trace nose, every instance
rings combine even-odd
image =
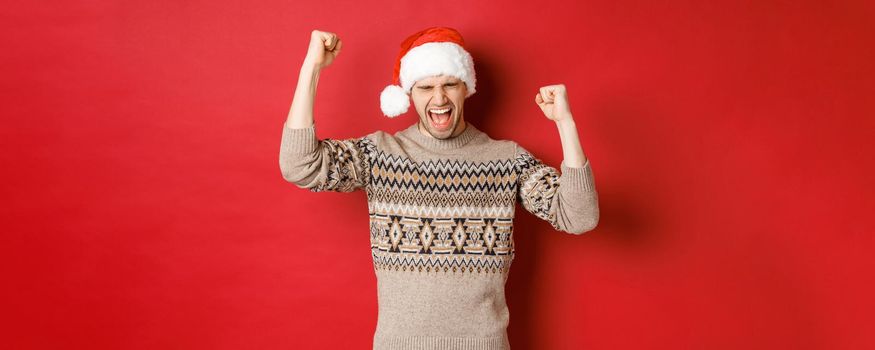
[[[446,99],[447,99],[446,95],[442,87],[438,87],[434,89],[433,104],[442,106],[446,103]]]

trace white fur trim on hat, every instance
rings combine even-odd
[[[470,54],[459,45],[453,42],[428,42],[412,48],[401,59],[399,78],[401,86],[405,92],[409,93],[415,82],[421,79],[440,74],[455,76],[466,83],[467,97],[476,92],[476,79],[473,60]]]
[[[381,109],[386,116],[391,117],[395,117],[406,112],[409,108],[410,104],[410,100],[409,96],[402,87],[395,85],[387,85],[381,93],[380,98]]]

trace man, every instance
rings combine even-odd
[[[510,349],[507,334],[509,315],[503,290],[514,254],[513,223],[515,204],[519,200],[525,209],[563,232],[581,234],[597,226],[599,211],[592,171],[581,148],[563,84],[541,87],[534,100],[548,119],[557,125],[564,155],[561,171],[546,165],[512,140],[495,140],[464,120],[464,100],[477,90],[472,61],[458,32],[448,27],[431,27],[410,36],[404,42],[395,67],[395,85],[387,86],[381,94],[381,110],[391,118],[406,112],[411,98],[420,120],[394,135],[379,130],[362,137],[341,140],[316,138],[312,110],[319,72],[331,64],[341,51],[342,43],[335,33],[313,30],[290,112],[283,128],[279,165],[285,180],[314,192],[366,190],[369,204],[370,243],[378,285],[379,314],[373,345],[373,349]]]

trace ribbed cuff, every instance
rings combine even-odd
[[[560,166],[561,171],[560,180],[560,186],[573,191],[579,191],[590,192],[595,190],[594,179],[589,159],[588,157],[583,167],[568,167],[563,160]]]
[[[373,345],[373,350],[445,350],[449,349],[458,350],[506,350],[510,349],[509,340],[507,334],[503,336],[487,338],[448,337],[420,336],[393,337],[389,336],[375,335]]]
[[[289,154],[304,154],[314,152],[318,145],[318,139],[315,133],[315,123],[305,128],[292,128],[287,125],[289,124],[283,123],[282,143],[282,149]]]

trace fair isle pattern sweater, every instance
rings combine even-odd
[[[421,134],[416,123],[393,134],[377,131],[362,137],[345,139],[317,139],[314,124],[309,127],[294,129],[284,124],[279,161],[284,180],[314,192],[328,191],[349,192],[360,189],[366,191],[369,211],[370,244],[378,288],[378,318],[373,343],[374,350],[428,349],[510,350],[507,332],[509,317],[504,288],[514,255],[513,222],[515,205],[517,201],[529,212],[548,222],[557,230],[578,234],[594,229],[599,219],[597,196],[589,160],[580,168],[567,167],[563,161],[558,170],[545,164],[515,142],[508,140],[494,140],[468,122],[463,132],[455,137],[442,140]]]

